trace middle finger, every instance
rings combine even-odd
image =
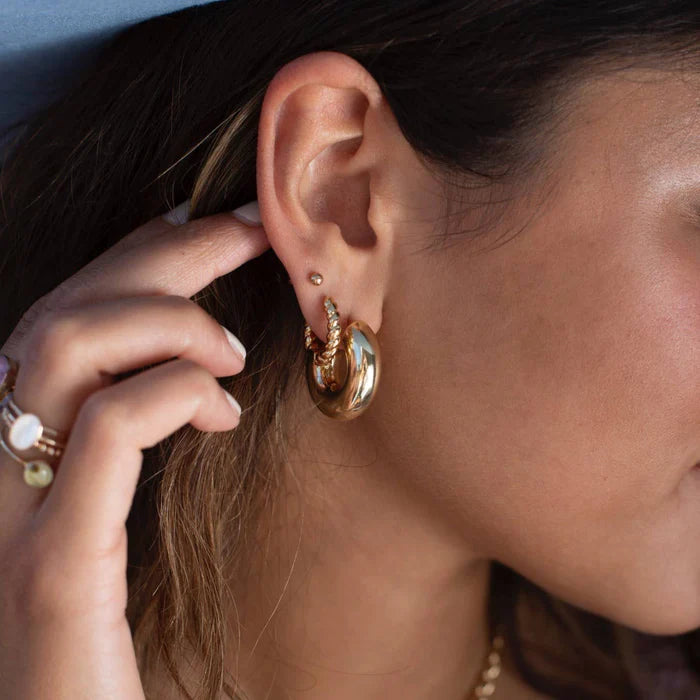
[[[176,295],[189,298],[219,277],[232,271],[271,247],[263,226],[245,225],[230,213],[219,213],[174,226],[160,215],[138,227],[39,300],[27,313],[28,322],[40,317],[47,304],[51,308],[66,308],[94,301],[146,295]],[[8,345],[9,354],[18,358],[23,355],[24,336]]]

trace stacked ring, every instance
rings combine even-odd
[[[47,487],[52,481],[54,474],[53,470],[64,450],[68,434],[43,425],[38,416],[22,411],[14,401],[13,393],[16,376],[19,366],[17,362],[6,355],[0,354],[0,418],[3,424],[0,436],[0,444],[7,454],[24,467],[24,480],[28,485],[39,488]],[[20,455],[33,448],[40,451],[42,455]]]

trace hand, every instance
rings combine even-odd
[[[22,411],[38,414],[44,425],[70,433],[51,485],[41,490],[24,484],[21,465],[0,449],[0,697],[4,699],[130,700],[144,697],[126,615],[126,524],[142,462],[142,450],[154,445],[188,422],[202,431],[232,430],[240,420],[215,378],[241,372],[245,360],[230,346],[220,324],[189,298],[217,278],[264,252],[270,245],[262,227],[248,227],[226,212],[176,226],[159,217],[144,224],[37,302],[28,311],[0,350],[20,362],[13,398]],[[118,382],[113,375],[171,359]]]

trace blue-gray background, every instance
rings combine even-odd
[[[77,73],[93,59],[101,43],[121,29],[148,18],[198,4],[206,4],[207,0],[22,0],[0,0],[0,149],[7,138],[17,132],[14,128],[3,137],[8,127],[17,120],[28,117],[39,107],[60,95]]]

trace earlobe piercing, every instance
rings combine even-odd
[[[367,409],[374,397],[380,376],[381,362],[379,345],[375,334],[366,322],[358,320],[349,323],[342,335],[344,343],[344,353],[337,352],[341,342],[341,328],[336,304],[329,295],[322,300],[327,319],[327,343],[322,343],[307,323],[305,327],[305,345],[307,352],[306,373],[309,392],[317,407],[326,415],[334,419],[347,420],[357,417]],[[312,273],[308,278],[311,283],[317,286],[322,283],[323,277],[318,273]],[[344,367],[338,367],[338,359],[344,357]]]

